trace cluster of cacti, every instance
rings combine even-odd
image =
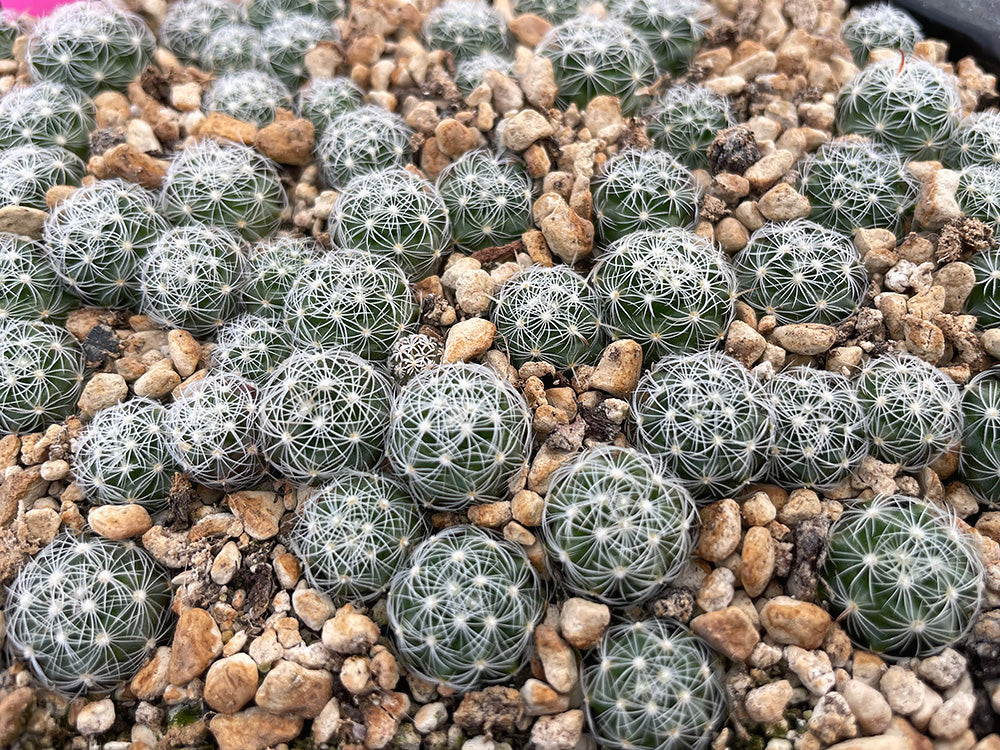
[[[1000,249],[995,248],[974,255],[968,262],[974,273],[974,284],[965,302],[964,312],[976,316],[978,327],[986,329],[1000,326]]]
[[[250,314],[244,314],[228,322],[219,329],[212,353],[212,363],[219,370],[236,373],[257,384],[265,382],[275,370],[292,352],[291,336],[277,320]]]
[[[298,274],[311,262],[315,261],[319,254],[314,242],[305,238],[279,236],[256,243],[248,255],[246,281],[241,290],[243,307],[249,312],[261,316],[283,319],[288,294]]]
[[[290,108],[292,100],[290,92],[282,81],[264,72],[256,70],[241,70],[236,72],[221,74],[211,85],[204,97],[204,108],[210,112],[218,111],[240,120],[263,126],[272,122],[279,107]]]
[[[243,6],[230,0],[181,0],[170,4],[159,29],[160,41],[183,62],[195,65],[204,63],[203,50],[213,33],[224,27],[241,21],[244,13]]]
[[[85,165],[78,156],[60,147],[43,147],[32,145],[24,145],[0,150],[0,206],[15,205],[47,211],[46,194],[51,187],[58,185],[79,185],[85,170]]]
[[[441,363],[443,352],[443,343],[438,339],[422,333],[415,333],[403,336],[396,340],[390,348],[387,359],[387,365],[390,373],[395,381],[402,384],[424,371],[432,369]]]
[[[75,480],[90,500],[100,504],[120,504],[137,503],[152,511],[160,510],[166,503],[173,475],[179,468],[169,452],[168,445],[170,438],[165,427],[165,411],[163,405],[151,400],[137,397],[98,411],[77,444],[74,464]]]
[[[993,111],[984,111],[970,114],[961,121],[944,148],[941,157],[942,162],[948,167],[955,169],[963,169],[976,166],[1000,166],[1000,113]]]
[[[960,456],[960,467],[963,480],[984,503],[991,507],[996,505],[1000,496],[1000,369],[993,368],[978,375],[967,384],[961,395],[962,431],[962,442]]]
[[[876,49],[897,50],[907,53],[913,52],[915,43],[922,38],[921,29],[915,20],[906,12],[885,3],[879,3],[853,9],[841,27],[841,36],[850,50],[856,66],[863,67],[867,64],[871,52]]]
[[[597,301],[584,278],[566,266],[542,267],[533,265],[517,273],[505,282],[497,292],[491,312],[491,319],[497,328],[497,336],[506,349],[513,363],[519,365],[529,361],[546,361],[561,369],[569,369],[591,362],[602,349],[603,338]]]
[[[464,57],[456,62],[454,80],[459,89],[463,94],[468,95],[482,83],[486,72],[492,70],[508,75],[513,71],[513,61],[500,55],[489,52],[484,52],[473,57]]]
[[[93,535],[63,533],[28,562],[8,589],[4,611],[8,648],[30,665],[37,678],[49,688],[71,695],[87,691],[107,692],[135,675],[149,652],[166,633],[171,621],[170,577],[149,554],[132,544],[106,540]]]
[[[339,601],[369,600],[383,592],[394,574],[402,567],[411,552],[427,535],[427,524],[419,508],[397,480],[378,474],[347,471],[339,473],[328,483],[311,493],[301,503],[296,524],[287,537],[289,547],[302,563],[304,575],[311,585]]]
[[[675,623],[661,619],[616,623],[605,632],[597,646],[585,661],[581,674],[584,703],[592,734],[599,746],[627,750],[702,750],[708,746],[727,713],[726,691],[723,684],[721,663],[705,642]]]
[[[459,510],[474,502],[497,501],[506,495],[510,482],[519,475],[526,461],[530,440],[531,417],[524,398],[513,386],[482,365],[459,364],[443,366],[417,374],[404,386],[393,404],[386,444],[386,455],[395,472],[406,480],[411,491],[425,506],[438,510]]]
[[[81,156],[85,156],[89,146],[89,136],[94,127],[94,106],[90,99],[72,88],[52,81],[42,81],[33,85],[15,87],[0,100],[0,148],[6,149],[17,146],[58,146]]]
[[[55,270],[71,289],[86,303],[111,308],[134,308],[141,297],[140,274],[143,261],[168,229],[168,223],[159,215],[156,195],[133,183],[115,179],[98,181],[76,190],[56,205],[45,222],[44,239],[47,254]]]
[[[700,501],[730,496],[764,473],[770,453],[774,429],[771,407],[763,386],[750,372],[735,360],[721,353],[710,351],[686,355],[670,355],[659,361],[640,381],[632,399],[633,439],[636,446],[659,458],[669,472]]]
[[[613,446],[606,446],[586,451],[573,461],[562,465],[552,474],[542,521],[542,542],[562,584],[574,593],[618,606],[641,604],[660,591],[677,576],[694,547],[697,514],[690,494],[664,471],[666,467],[649,456]]]
[[[613,0],[609,3],[612,16],[627,24],[648,46],[660,72],[676,76],[686,71],[706,30],[705,21],[711,20],[715,11],[702,0]]]
[[[24,237],[0,232],[0,320],[12,319],[53,323],[62,323],[69,311],[76,306],[76,300],[66,291],[62,282],[44,256],[42,246]]]
[[[983,584],[982,565],[970,535],[961,529],[951,512],[909,496],[895,495],[846,509],[831,527],[825,565],[821,570],[822,587],[842,626],[860,646],[894,658],[930,656],[961,638],[978,612]]]
[[[503,56],[509,52],[506,24],[502,15],[483,0],[446,0],[429,12],[423,27],[423,34],[428,47],[445,50],[452,53],[456,59],[467,59],[485,53]]]
[[[955,197],[959,207],[965,215],[982,221],[989,225],[995,232],[1000,231],[1000,165],[968,167],[960,172]]]
[[[356,110],[362,106],[363,92],[349,77],[335,77],[331,78],[314,78],[301,88],[298,95],[299,114],[313,123],[317,141],[337,116]]]
[[[276,77],[289,87],[298,87],[308,76],[305,66],[305,54],[321,40],[339,41],[339,34],[336,27],[327,20],[312,15],[290,15],[283,19],[276,21],[261,31],[261,60],[273,73]]]
[[[342,189],[354,177],[386,169],[401,169],[409,162],[411,154],[410,138],[413,132],[399,116],[375,105],[364,105],[356,109],[343,112],[330,121],[322,136],[317,139],[315,150],[316,163],[326,184],[335,189]]]
[[[260,34],[254,27],[244,23],[231,23],[223,26],[212,32],[204,44],[201,54],[201,64],[204,68],[214,71],[217,75],[231,73],[244,72],[262,65],[262,52]],[[279,91],[285,85],[268,75],[267,80],[276,82],[276,87]]]
[[[462,691],[505,680],[519,670],[536,625],[545,610],[537,575],[521,547],[474,526],[453,526],[429,538],[414,549],[407,564],[390,582],[386,606],[398,653],[405,667],[422,679]]]
[[[716,137],[716,133],[732,124],[732,116],[728,101],[707,87],[695,85],[685,85],[670,88],[652,104],[646,128],[647,132],[658,148],[668,152],[689,169],[707,168],[708,164],[708,149]]]
[[[610,159],[597,181],[593,194],[593,206],[596,219],[595,228],[603,243],[611,243],[638,231],[654,231],[668,227],[693,225],[697,217],[700,191],[690,171],[666,152],[652,149],[647,151],[627,150]]]
[[[849,237],[808,220],[801,219],[782,223],[767,223],[752,234],[746,247],[733,258],[741,299],[760,313],[774,316],[779,324],[808,323],[835,324],[844,320],[860,307],[867,289],[867,274],[858,252]]]

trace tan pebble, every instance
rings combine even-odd
[[[215,658],[221,654],[223,645],[220,631],[215,621],[206,610],[198,608],[192,608],[182,612],[177,622],[168,665],[168,678],[171,685],[183,686],[203,673]]]
[[[758,525],[749,529],[744,538],[741,556],[740,578],[743,588],[749,596],[754,597],[759,596],[767,586],[775,572],[776,558],[775,548],[770,532],[765,528]]]
[[[218,714],[209,721],[209,727],[220,750],[261,750],[294,740],[301,733],[304,719],[290,714],[276,715],[258,707],[252,707],[234,714]]]
[[[750,618],[740,607],[731,606],[724,609],[699,615],[689,622],[692,630],[707,641],[714,649],[733,661],[741,662],[748,658],[759,641],[759,635]]]
[[[84,388],[77,405],[84,414],[92,416],[100,411],[124,400],[128,394],[128,387],[126,381],[121,375],[109,373],[98,373],[89,380]]]
[[[181,377],[188,377],[194,373],[201,357],[201,348],[196,340],[189,332],[182,329],[174,329],[167,334],[169,356],[173,362],[175,368]]]
[[[581,649],[588,649],[593,647],[597,644],[610,622],[610,610],[607,605],[590,601],[582,598],[572,597],[563,603],[560,613],[560,632],[563,638],[573,647]]]
[[[322,641],[325,646],[336,653],[345,654],[365,654],[377,641],[380,635],[378,626],[368,617],[359,613],[350,605],[346,605],[336,612],[335,616],[327,621],[322,628]]]
[[[548,137],[553,134],[553,127],[545,117],[535,110],[526,109],[502,121],[501,141],[506,147],[518,152],[523,151],[539,139]]]
[[[760,610],[761,623],[774,642],[796,646],[806,649],[817,649],[822,645],[831,625],[831,617],[825,610],[814,604],[797,600],[787,596],[781,596],[769,599]]]
[[[137,396],[153,399],[160,399],[170,393],[181,381],[180,375],[174,370],[167,366],[157,366],[151,368],[134,382],[133,389]]]
[[[783,679],[756,688],[747,693],[744,703],[747,713],[751,720],[759,724],[766,725],[777,724],[782,718],[785,710],[793,695],[793,690],[789,681]]]
[[[810,356],[825,352],[831,347],[836,339],[836,328],[826,325],[805,323],[779,326],[774,329],[772,336],[774,343],[793,354],[800,354]]]
[[[453,158],[457,157],[474,148],[476,141],[470,130],[466,126],[454,119],[450,118],[440,122],[436,127],[435,132],[438,147],[443,154]]]
[[[149,513],[143,506],[133,503],[124,505],[108,505],[98,506],[90,510],[88,517],[88,522],[91,528],[102,537],[115,540],[125,540],[143,534],[153,525]]]
[[[237,653],[229,657],[218,660],[211,665],[206,676],[203,694],[204,700],[215,710],[223,714],[232,714],[239,710],[252,700],[258,688],[258,667],[252,658],[244,653]]]
[[[476,359],[485,353],[492,344],[496,333],[496,328],[491,322],[478,317],[474,317],[456,324],[449,330],[442,358],[442,363],[466,362]]]
[[[914,219],[924,227],[932,230],[941,228],[947,222],[962,216],[962,211],[957,202],[956,196],[959,180],[959,173],[948,169],[937,169],[926,178],[921,188],[920,195],[914,213]]]
[[[716,562],[723,560],[735,551],[740,541],[741,522],[739,505],[731,499],[725,499],[711,504],[700,509],[701,531],[695,553],[707,561]]]
[[[766,340],[753,327],[742,321],[736,320],[730,326],[725,342],[725,352],[735,358],[748,368],[758,361],[763,354],[767,346]]]
[[[534,223],[541,231],[551,252],[569,265],[585,259],[593,252],[594,228],[592,223],[582,218],[571,208],[563,197],[555,193],[544,193],[534,204],[532,209]]]
[[[773,221],[788,221],[798,218],[804,218],[808,216],[810,211],[810,204],[807,198],[797,192],[788,183],[780,183],[763,195],[757,203],[757,208],[766,219]]]
[[[311,161],[314,144],[315,130],[313,123],[306,119],[291,116],[277,119],[257,132],[253,142],[256,149],[279,164],[304,165]]]

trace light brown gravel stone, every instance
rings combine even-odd
[[[517,16],[510,22],[508,26],[512,34],[517,38],[518,42],[526,47],[533,49],[552,28],[552,24],[535,14],[525,13]]]
[[[915,750],[914,746],[909,738],[894,734],[886,734],[877,736],[849,739],[830,746],[826,750]]]
[[[539,139],[548,137],[553,134],[553,127],[545,117],[533,109],[525,109],[503,121],[500,138],[503,145],[515,151],[523,151]]]
[[[220,631],[214,619],[205,609],[193,608],[182,612],[177,622],[168,665],[168,678],[171,685],[183,686],[203,673],[215,658],[221,654],[223,645]]]
[[[223,546],[213,561],[210,571],[210,578],[218,585],[226,585],[231,581],[242,560],[242,555],[235,541],[230,540]]]
[[[510,501],[500,501],[470,507],[467,512],[470,523],[478,526],[496,529],[500,528],[510,521],[512,517]]]
[[[536,750],[573,750],[581,739],[584,722],[584,713],[577,708],[554,716],[548,716],[538,719],[532,727],[531,736],[531,741]]]
[[[32,207],[16,205],[8,205],[0,209],[0,232],[19,235],[35,239],[42,239],[44,223],[48,215],[45,211]]]
[[[114,701],[108,699],[104,699],[85,704],[80,710],[76,719],[76,728],[82,735],[89,736],[101,734],[110,729],[114,723],[116,714]]]
[[[213,709],[224,714],[232,714],[244,707],[254,696],[258,687],[258,667],[252,658],[244,653],[238,653],[232,656],[218,660],[211,665],[205,678],[204,699]]]
[[[700,615],[691,620],[690,625],[693,632],[705,639],[713,648],[731,660],[739,662],[747,660],[759,641],[759,635],[750,618],[740,607],[731,606],[724,609]]]
[[[760,620],[769,636],[777,643],[794,645],[806,649],[816,649],[821,646],[831,624],[831,617],[825,610],[814,604],[797,600],[787,596],[778,596],[768,601],[760,610]]]
[[[949,169],[938,169],[928,176],[921,186],[920,196],[914,211],[914,219],[924,227],[932,230],[941,228],[947,222],[962,216],[962,211],[957,202],[956,195],[959,178],[959,173]]]
[[[933,274],[933,283],[944,288],[945,293],[944,312],[953,313],[960,312],[975,283],[975,273],[969,265],[960,261],[956,261],[943,266]]]
[[[892,711],[888,703],[879,691],[857,680],[852,679],[847,681],[839,690],[849,705],[861,730],[864,734],[873,735],[880,734],[888,728],[892,718]]]
[[[96,533],[105,538],[115,540],[123,540],[143,534],[153,525],[148,511],[141,505],[132,503],[123,505],[107,505],[94,507],[88,514],[88,522],[90,526]]]
[[[780,183],[763,195],[757,203],[757,210],[767,219],[773,221],[788,221],[798,218],[804,218],[808,216],[811,208],[808,199],[786,183]]]
[[[37,465],[21,470],[13,470],[0,485],[0,526],[10,523],[16,515],[21,504],[26,505],[44,496],[49,483],[41,478],[41,467]]]
[[[590,601],[582,598],[572,597],[563,603],[560,614],[560,631],[562,636],[570,645],[582,650],[591,648],[597,644],[610,622],[610,610],[607,605]]]
[[[281,497],[277,493],[261,490],[246,490],[229,494],[226,498],[228,505],[237,518],[242,521],[247,534],[256,540],[266,540],[275,536],[278,532],[279,524],[284,508]]]
[[[85,415],[92,416],[100,411],[124,400],[128,394],[128,386],[125,380],[121,375],[110,373],[97,373],[86,383],[77,405]]]
[[[476,140],[469,128],[453,118],[441,120],[434,130],[439,150],[444,154],[450,157],[455,158],[474,148],[476,144]]]
[[[700,509],[701,529],[699,540],[695,553],[703,559],[712,562],[719,562],[734,552],[739,544],[741,535],[740,507],[734,500],[725,499],[711,504]]]
[[[831,663],[827,654],[819,650],[807,650],[794,645],[790,645],[785,647],[785,656],[789,669],[798,676],[804,687],[811,693],[815,695],[823,695],[832,690],[836,682]]]
[[[534,678],[528,678],[520,689],[520,695],[524,703],[526,716],[540,716],[556,714],[566,710],[570,707],[569,697],[558,692],[545,682]]]
[[[765,526],[775,519],[776,511],[773,503],[767,493],[763,492],[756,492],[751,497],[744,501],[741,507],[741,512],[744,522],[749,526]]]
[[[796,159],[795,155],[789,151],[782,149],[777,149],[761,159],[747,169],[744,175],[752,189],[758,191],[766,190],[774,185],[793,165]]]
[[[170,365],[170,360],[160,360],[163,364],[158,363],[138,378],[133,385],[133,390],[137,396],[153,399],[159,399],[165,396],[181,383],[181,377]]]
[[[111,175],[119,177],[129,182],[136,183],[148,189],[155,190],[161,186],[166,174],[168,162],[154,158],[138,150],[128,143],[123,143],[111,148],[103,154],[103,167]]]
[[[826,693],[817,703],[807,724],[809,729],[824,743],[832,743],[840,739],[855,737],[858,733],[857,723],[844,697],[838,693]]]
[[[167,647],[158,647],[151,658],[139,671],[129,684],[132,692],[139,700],[154,701],[161,697],[169,683],[168,674],[168,667],[171,656],[171,649]]]
[[[708,612],[723,609],[731,604],[735,593],[735,583],[736,577],[733,571],[724,567],[719,567],[711,571],[704,581],[696,597],[696,602],[701,609]]]
[[[747,246],[749,239],[749,235],[746,227],[737,219],[733,217],[725,217],[714,227],[714,239],[727,254],[732,255]]]
[[[361,656],[352,656],[345,659],[339,673],[340,683],[353,695],[360,695],[367,694],[376,688],[371,678],[371,673],[368,658]]]
[[[377,625],[368,617],[358,612],[349,604],[340,608],[333,617],[325,623],[322,629],[322,641],[325,646],[336,653],[345,654],[358,654],[367,653],[372,646],[377,642],[380,633]]]
[[[783,679],[754,688],[747,694],[744,702],[747,713],[751,720],[759,724],[772,725],[781,721],[785,709],[792,698],[793,690],[789,681]]]
[[[773,576],[776,562],[775,549],[772,536],[768,530],[761,526],[754,526],[746,532],[741,553],[740,577],[744,591],[751,597],[757,597],[764,591]]]
[[[943,739],[954,739],[960,736],[969,728],[969,724],[976,702],[974,693],[964,691],[955,694],[943,702],[930,719],[928,729],[933,736]]]
[[[253,144],[257,136],[258,128],[254,125],[216,111],[208,113],[207,117],[203,120],[193,129],[192,134],[197,137],[210,137],[248,145]]]
[[[730,326],[725,342],[725,349],[726,353],[738,360],[745,366],[749,367],[759,360],[766,348],[768,342],[753,327],[740,320],[735,320]]]
[[[468,362],[482,356],[492,344],[496,333],[496,327],[492,322],[478,317],[473,317],[452,326],[449,330],[442,358],[442,363]]]
[[[523,90],[525,97],[531,104],[544,110],[550,108],[554,105],[557,92],[552,62],[547,58],[540,55],[533,55],[522,70],[518,70],[521,89]],[[498,108],[499,113],[504,111]]]
[[[332,675],[327,670],[309,669],[290,661],[279,661],[265,676],[255,695],[256,704],[266,710],[278,715],[311,718],[317,716],[332,696]]]
[[[202,354],[200,345],[188,331],[181,329],[174,329],[167,334],[168,348],[169,355],[178,374],[183,377],[188,377],[196,371]]]
[[[362,706],[362,714],[366,728],[364,744],[368,750],[380,750],[388,745],[396,733],[402,721],[410,710],[410,699],[406,694],[388,691],[379,694],[377,703],[370,700],[365,702]]]
[[[959,682],[966,673],[967,663],[965,657],[950,647],[939,654],[922,659],[917,665],[916,671],[918,675],[939,689],[947,689]]]
[[[621,339],[610,344],[604,351],[589,381],[590,386],[615,396],[628,397],[637,386],[641,372],[643,359],[641,346],[635,341],[628,339]]]
[[[568,693],[576,686],[578,675],[576,656],[570,647],[566,644],[553,627],[543,624],[534,629],[536,652],[541,662],[546,681],[557,691],[561,693]]]
[[[545,505],[544,497],[535,492],[526,489],[516,492],[511,501],[511,509],[512,517],[517,521],[527,527],[536,527],[541,525],[542,515]]]
[[[220,714],[211,719],[209,727],[219,746],[219,750],[262,750],[295,739],[301,731],[303,723],[301,718],[290,715],[274,715],[256,706],[232,715]]]
[[[594,230],[592,223],[580,217],[558,193],[545,193],[536,200],[533,206],[533,219],[535,224],[541,231],[546,241],[547,246],[552,253],[568,264],[573,264],[590,256],[593,250]]]
[[[279,164],[296,165],[304,165],[309,163],[312,157],[315,133],[314,124],[307,119],[290,116],[281,117],[279,113],[278,120],[258,130],[254,142],[255,149]]]
[[[321,631],[325,622],[334,616],[336,608],[330,597],[313,588],[303,588],[295,590],[292,594],[292,605],[296,614],[305,626],[317,632]]]
[[[831,347],[836,339],[836,329],[832,326],[810,323],[777,326],[773,331],[772,338],[774,343],[791,353],[811,356],[823,353]]]

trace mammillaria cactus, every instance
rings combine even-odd
[[[293,284],[286,305],[286,317],[290,331],[299,344],[305,346],[341,348],[371,360],[385,360],[392,344],[416,322],[420,310],[405,276],[399,266],[385,258],[361,251],[342,250],[327,254],[302,270]]]
[[[340,76],[331,78],[314,78],[301,88],[298,96],[300,115],[311,121],[315,128],[316,139],[318,140],[335,118],[342,114],[356,110],[362,106],[363,92],[354,81],[347,77]]]
[[[43,81],[33,85],[15,87],[0,100],[0,148],[31,145],[40,146],[58,146],[84,157],[89,149],[89,135],[94,126],[94,107],[90,99],[71,88],[51,81]]]
[[[513,12],[518,15],[527,14],[533,14],[547,21],[554,26],[566,21],[579,14],[583,9],[577,0],[513,0],[512,5]]]
[[[13,320],[1,320],[0,325],[0,427],[5,433],[32,432],[53,422],[57,422],[74,413],[83,385],[84,363],[83,354],[75,339],[63,329],[50,324]]]
[[[610,243],[637,231],[651,231],[673,226],[692,226],[697,216],[700,192],[691,173],[668,153],[655,149],[647,151],[629,150],[622,152],[608,160],[593,193],[593,205],[596,218],[596,228],[603,242]]]
[[[76,190],[56,205],[45,222],[44,236],[47,254],[57,272],[81,299],[89,304],[113,308],[131,308],[138,304],[140,297],[140,270],[143,259],[168,229],[168,223],[157,213],[157,200],[154,194],[135,184],[115,179],[97,181]]]
[[[5,607],[7,648],[27,662],[39,680],[49,688],[71,695],[85,691],[107,692],[136,674],[149,652],[169,630],[171,596],[169,574],[147,553],[133,544],[111,541],[87,534],[75,536],[67,531],[47,546],[24,567],[9,588]]]
[[[269,67],[276,77],[292,88],[301,84],[308,76],[305,66],[305,54],[321,40],[339,41],[339,31],[328,20],[309,15],[291,15],[284,19],[276,21],[261,31],[261,60]]]
[[[167,327],[182,328],[198,336],[211,334],[238,310],[241,286],[244,282],[246,262],[241,250],[239,238],[227,230],[201,225],[175,228],[164,234],[144,259],[141,271],[142,310],[156,322]]]
[[[702,0],[614,0],[610,5],[612,15],[632,28],[638,36],[646,42],[660,71],[675,76],[686,71],[706,30],[704,22],[712,18],[714,11]]]
[[[265,466],[261,453],[261,439],[258,388],[246,379],[233,373],[220,372],[208,374],[200,380],[185,386],[180,396],[168,407],[164,421],[169,453],[192,480],[211,488],[229,491],[250,487],[264,476]]]
[[[506,347],[512,361],[517,365],[530,361],[546,361],[563,370],[592,361],[601,349],[602,339],[597,300],[582,277],[565,265],[550,267],[532,266],[517,273],[505,282],[497,293],[490,317],[497,328],[497,335]]]
[[[0,59],[13,59],[13,46],[16,39],[24,34],[25,28],[21,16],[16,11],[4,10],[0,12]]]
[[[169,5],[159,30],[159,35],[163,44],[183,62],[195,65],[203,64],[202,52],[207,42],[214,32],[228,25],[241,22],[243,14],[243,6],[231,0],[180,0]]]
[[[58,7],[38,23],[28,40],[26,59],[33,81],[49,80],[64,84],[85,94],[92,95],[104,89],[122,90],[148,65],[155,50],[155,41],[146,24],[138,17],[104,0],[80,0]]]
[[[726,692],[721,680],[722,666],[710,648],[700,639],[674,622],[661,619],[648,619],[632,623],[626,622],[614,625],[605,632],[596,648],[585,661],[581,674],[584,704],[591,731],[599,746],[624,750],[704,750],[727,713]]]
[[[434,186],[404,169],[388,169],[357,176],[343,189],[333,207],[331,218],[331,235],[336,246],[362,250],[388,258],[398,264],[410,278],[421,278],[433,272],[451,242],[451,231],[447,208]]]
[[[295,352],[273,373],[261,392],[262,424],[268,460],[288,478],[299,482],[314,483],[330,478],[344,469],[371,470],[381,459],[390,406],[392,387],[388,379],[368,362],[353,354],[344,351],[319,349]]]
[[[960,172],[955,196],[959,207],[966,216],[978,219],[990,225],[995,234],[1000,230],[1000,165],[969,167]]]
[[[463,691],[502,681],[518,670],[544,608],[537,574],[523,553],[523,548],[474,526],[454,526],[438,533],[421,543],[411,554],[407,566],[397,572],[389,586],[387,613],[400,657],[407,670],[425,680]]]
[[[27,238],[7,233],[0,233],[0,320],[14,319],[55,323],[62,323],[69,311],[76,306],[76,301],[66,291],[62,282],[43,255],[43,247]]]
[[[60,147],[44,147],[26,145],[0,150],[0,206],[18,205],[47,211],[45,196],[50,188],[56,185],[78,185],[85,171],[85,165],[79,157]]]
[[[253,0],[249,4],[247,15],[250,22],[260,29],[293,16],[311,16],[330,21],[344,13],[345,7],[343,0]]]
[[[695,354],[666,356],[644,375],[633,395],[631,412],[635,423],[633,437],[636,447],[658,457],[673,476],[699,500],[731,496],[748,483],[759,478],[765,471],[773,438],[774,429],[770,403],[761,383],[737,361],[719,352],[701,352]]]
[[[217,74],[234,73],[259,67],[262,63],[262,52],[260,34],[254,27],[244,23],[232,23],[221,27],[212,33],[205,43],[201,54],[203,67],[213,71]],[[276,89],[280,90],[285,85],[277,81]]]
[[[287,538],[289,547],[303,564],[303,572],[310,585],[339,601],[369,600],[383,592],[394,574],[401,568],[412,550],[427,534],[427,526],[419,508],[400,483],[384,475],[347,471],[339,474],[300,502],[298,520]]]
[[[983,329],[1000,327],[1000,250],[995,248],[974,255],[969,262],[974,272],[975,282],[964,306],[965,313],[977,316],[977,326]]]
[[[1000,166],[1000,113],[993,111],[984,111],[970,114],[961,121],[946,145],[942,154],[942,162],[948,167],[955,169],[962,169],[975,166]]]
[[[427,506],[439,510],[458,510],[474,502],[497,501],[507,494],[510,481],[520,474],[525,462],[530,440],[530,416],[524,399],[512,385],[482,365],[459,364],[442,366],[416,375],[402,389],[393,405],[386,445],[386,455],[395,472],[407,481],[412,493]]]
[[[982,566],[970,536],[958,528],[956,519],[950,512],[908,496],[894,495],[846,509],[830,529],[825,565],[821,568],[822,583],[834,612],[849,635],[862,647],[893,658],[930,656],[958,640],[966,631],[979,610],[983,579]]]
[[[946,452],[959,444],[962,430],[960,395],[954,381],[928,362],[909,354],[892,354],[869,360],[861,369],[857,382],[857,390],[865,421],[865,430],[876,458],[889,463],[899,463],[905,471],[917,471],[933,463]]]
[[[333,189],[341,189],[354,177],[385,169],[402,168],[408,163],[411,155],[410,137],[413,133],[399,116],[376,105],[364,105],[352,111],[347,111],[334,118],[316,144],[315,155],[323,180]]]
[[[603,325],[618,338],[631,338],[642,344],[646,360],[653,361],[664,354],[706,349],[721,339],[733,318],[735,307],[736,281],[734,273],[725,257],[708,241],[686,229],[668,228],[655,232],[636,232],[613,243],[599,259],[591,274],[591,282],[601,306]]]
[[[795,367],[781,372],[769,383],[775,426],[769,470],[772,480],[784,486],[802,486],[817,489],[827,489],[837,484],[850,474],[867,452],[868,444],[864,434],[864,418],[853,383],[841,374],[805,367]]]
[[[173,474],[178,468],[167,447],[168,440],[164,424],[165,411],[163,406],[152,400],[136,397],[101,410],[95,416],[78,443],[74,464],[75,480],[90,500],[100,504],[120,504],[137,503],[151,511],[163,509],[169,494]]]
[[[911,159],[933,159],[937,157],[957,126],[961,116],[961,104],[954,78],[933,63],[916,58],[906,58],[901,62],[897,59],[889,59],[868,66],[844,85],[837,99],[836,108],[836,126],[840,133],[853,133],[870,137],[877,142],[889,145]]]
[[[540,43],[537,52],[552,61],[558,92],[558,103],[562,108],[574,103],[582,111],[591,99],[599,95],[610,95],[619,97],[623,111],[629,115],[640,106],[645,96],[639,92],[657,79],[657,69],[648,45],[626,24],[614,19],[598,20],[589,16],[578,16],[552,29]]]
[[[733,122],[728,100],[704,86],[685,85],[670,88],[654,103],[646,129],[656,146],[668,152],[689,169],[708,168],[708,147],[713,143],[717,132],[730,126]]]
[[[613,446],[604,446],[584,452],[570,463],[564,463],[552,474],[542,521],[542,542],[561,582],[574,593],[618,606],[632,606],[648,600],[676,577],[694,547],[697,516],[694,503],[688,491],[664,472],[665,467],[650,456]]]
[[[205,96],[204,107],[209,112],[217,111],[259,126],[267,125],[273,121],[279,107],[290,108],[292,100],[290,93],[282,81],[266,73],[255,70],[242,70],[237,72],[223,74],[212,83]]]
[[[212,351],[213,365],[222,371],[234,372],[257,384],[265,382],[275,370],[292,352],[291,337],[277,320],[245,314],[223,325],[219,330],[215,346]]]
[[[203,223],[234,230],[247,239],[255,240],[271,233],[278,227],[280,216],[287,203],[287,197],[272,162],[252,148],[234,143],[221,143],[212,139],[203,139],[186,147],[170,164],[163,185],[163,213],[167,219],[177,224]]]
[[[850,238],[805,219],[782,223],[768,223],[753,233],[747,245],[733,259],[740,291],[740,298],[761,314],[774,315],[779,324],[808,323],[835,324],[844,320],[860,307],[867,289],[867,274],[858,252]]]
[[[390,349],[387,360],[387,364],[390,372],[395,381],[402,384],[424,371],[432,369],[440,364],[443,353],[443,343],[438,339],[422,333],[414,333],[402,337],[396,340]]]
[[[960,466],[962,478],[978,497],[990,507],[1000,506],[1000,369],[992,368],[978,375],[968,383],[962,393],[961,402],[963,420],[962,449],[960,455]]]
[[[484,52],[473,57],[463,57],[456,62],[454,80],[460,91],[467,96],[473,92],[483,81],[486,71],[493,70],[509,76],[513,69],[513,61],[500,55],[489,52]]]
[[[900,50],[906,53],[913,52],[915,43],[922,38],[920,27],[909,14],[886,3],[880,3],[853,9],[841,27],[841,36],[850,50],[856,65],[863,68],[867,64],[870,53],[876,49]]]
[[[249,313],[277,319],[284,319],[287,296],[295,279],[302,270],[319,256],[315,243],[309,238],[281,236],[261,241],[252,248],[248,258],[247,280],[242,290],[242,302]]]
[[[437,179],[437,189],[447,209],[455,242],[460,247],[472,252],[488,247],[504,245],[516,239],[531,226],[532,182],[523,164],[511,158],[478,150],[469,152],[443,170]]]
[[[423,27],[423,32],[428,49],[441,49],[450,52],[459,60],[487,53],[503,56],[509,51],[506,23],[500,13],[483,0],[446,0],[429,12]]]
[[[825,145],[804,161],[801,170],[800,190],[809,199],[811,206],[810,219],[828,228],[848,234],[859,228],[878,228],[898,232],[908,214],[912,212],[917,196],[917,186],[905,172],[899,156],[895,151],[858,138],[843,138]]]

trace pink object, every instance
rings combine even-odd
[[[3,9],[9,11],[13,11],[17,13],[29,13],[34,16],[39,17],[46,15],[58,6],[64,4],[65,0],[3,0],[2,5]]]

